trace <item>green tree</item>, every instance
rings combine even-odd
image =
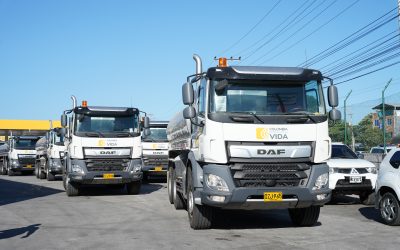
[[[329,124],[329,135],[331,138],[332,142],[344,142],[344,130],[345,126],[343,121],[331,121]],[[349,129],[349,126],[348,127]]]
[[[382,130],[381,130],[377,128],[372,125],[372,114],[368,114],[357,124],[359,125],[354,126],[354,133],[356,142],[362,143],[365,147],[368,151],[371,147],[379,145],[383,143],[383,135]]]

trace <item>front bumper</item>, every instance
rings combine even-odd
[[[335,173],[329,175],[329,188],[335,191],[351,194],[352,193],[356,193],[366,191],[373,191],[375,188],[377,178],[377,174],[370,174],[372,173],[365,174],[355,175]],[[349,182],[351,176],[361,176],[362,178],[362,183],[350,183],[350,180]]]
[[[10,168],[12,171],[19,172],[33,172],[35,169],[34,165],[29,164],[25,165],[21,165],[22,164],[18,165],[14,165],[10,166]]]
[[[86,165],[85,160],[72,159],[70,164],[79,165],[83,172],[79,173],[76,172],[72,172],[71,167],[72,166],[68,166],[68,171],[67,176],[70,182],[74,183],[85,184],[122,184],[129,183],[141,180],[143,175],[141,171],[133,171],[133,165],[141,165],[141,159],[134,159],[130,160],[130,165],[132,168],[129,168],[125,171],[114,170],[98,171],[88,171]],[[105,176],[105,174],[113,174],[112,178]]]
[[[54,159],[50,159],[49,164],[49,172],[55,175],[63,174],[62,173],[62,166],[61,159],[55,158]]]
[[[317,190],[312,190],[316,179],[322,174],[328,173],[328,166],[324,164],[314,165],[311,170],[307,184],[303,186],[289,187],[236,187],[228,166],[212,165],[207,165],[203,167],[203,171],[204,175],[209,174],[214,174],[220,176],[226,181],[229,188],[229,192],[223,192],[212,189],[204,183],[202,188],[196,189],[194,194],[196,203],[227,209],[264,210],[271,209],[298,208],[314,206],[321,206],[329,202],[331,195],[331,190],[327,187]],[[264,192],[282,192],[283,200],[274,202],[264,202]],[[211,200],[210,196],[224,196],[225,200],[222,202],[218,202]]]
[[[151,176],[167,176],[168,166],[169,165],[147,165],[142,167],[142,170],[146,175]]]

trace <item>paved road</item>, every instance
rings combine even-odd
[[[373,208],[360,205],[357,198],[345,197],[336,205],[325,206],[322,210],[318,225],[310,228],[297,228],[293,226],[286,211],[254,212],[230,212],[218,215],[218,221],[214,229],[199,231],[190,230],[185,210],[176,211],[167,199],[166,183],[152,183],[144,185],[140,195],[134,196],[127,195],[121,190],[112,190],[101,188],[91,189],[82,196],[69,198],[64,192],[60,181],[51,182],[37,179],[33,176],[0,176],[0,249],[175,249],[214,249],[218,248],[233,249],[286,249],[290,248],[301,249],[398,249],[400,242],[400,227],[390,227],[382,224],[379,219],[379,214]]]

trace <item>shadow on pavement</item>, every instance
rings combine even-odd
[[[127,193],[125,185],[97,185],[95,186],[83,186],[81,190],[80,191],[80,195],[83,196],[102,196],[123,195],[127,195]],[[161,184],[143,183],[141,187],[140,193],[137,195],[148,194],[152,193],[164,187]]]
[[[331,201],[326,205],[345,205],[360,204],[360,201],[358,197],[356,197],[345,195],[340,195],[338,194],[334,196],[336,197],[332,197]]]
[[[214,229],[257,229],[280,228],[294,228],[296,227],[292,222],[286,209],[280,210],[272,210],[264,211],[258,210],[254,211],[218,210],[216,214],[215,222],[212,227]],[[321,222],[317,222],[315,226],[321,226]]]
[[[56,189],[51,188],[38,185],[12,181],[3,179],[0,178],[0,206],[4,205],[18,202],[32,199],[51,195],[63,192],[62,190]]]
[[[383,223],[382,219],[381,218],[379,210],[374,208],[375,207],[363,207],[359,209],[360,214],[364,216],[366,218],[370,220],[377,221],[375,222]]]
[[[24,227],[16,228],[12,229],[2,230],[0,232],[0,240],[5,239],[11,238],[16,236],[25,234],[26,232],[26,235],[22,236],[21,239],[23,238],[27,238],[39,229],[39,226],[42,224],[32,224],[32,225]]]

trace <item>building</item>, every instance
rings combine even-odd
[[[389,136],[389,138],[394,138],[392,137],[400,136],[400,104],[390,104],[386,103],[385,106],[385,128],[386,132]],[[381,129],[383,128],[382,123],[383,106],[382,103],[372,108],[375,111],[372,116],[372,122],[374,127],[377,127]]]

